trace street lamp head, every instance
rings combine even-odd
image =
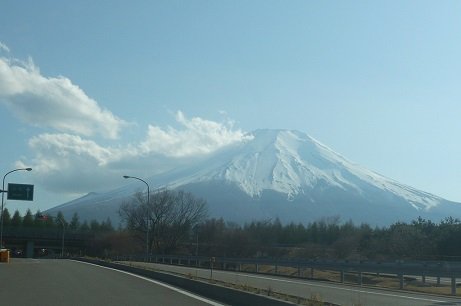
[[[25,168],[26,171],[32,171],[32,168],[28,167],[30,168]]]
[[[125,175],[122,177],[126,179],[130,178],[130,176]]]

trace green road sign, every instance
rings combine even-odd
[[[34,185],[24,184],[17,184],[9,183],[8,185],[7,198],[9,200],[33,201]]]

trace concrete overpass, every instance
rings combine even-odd
[[[36,256],[45,255],[39,250],[45,250],[52,253],[61,254],[62,248],[64,244],[64,253],[71,253],[78,254],[85,251],[89,241],[93,238],[93,235],[84,233],[65,230],[64,233],[62,228],[48,228],[32,227],[28,228],[20,227],[4,227],[3,238],[4,246],[8,249],[12,250],[12,256],[18,256],[30,258]]]

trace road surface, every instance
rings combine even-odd
[[[0,305],[44,305],[48,306],[59,305],[125,305],[176,305],[180,306],[187,305],[199,306],[210,305],[223,305],[207,299],[155,281],[128,273],[80,262],[68,260],[38,259],[13,259],[8,263],[0,263]]]

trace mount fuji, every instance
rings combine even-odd
[[[285,130],[258,130],[250,134],[247,140],[221,149],[200,162],[149,178],[149,185],[161,188],[186,190],[208,201],[209,216],[240,223],[256,220],[265,220],[278,218],[282,223],[295,222],[305,223],[329,217],[338,217],[343,221],[351,220],[356,223],[364,223],[383,226],[399,221],[409,221],[421,217],[437,221],[449,216],[457,217],[461,216],[461,205],[400,183],[353,163],[306,134],[297,131]],[[132,183],[121,188],[105,193],[91,193],[83,197],[48,210],[49,214],[61,211],[68,219],[76,211],[82,219],[95,219],[104,220],[109,216],[113,222],[119,222],[118,209],[121,203],[129,199],[135,191],[139,191],[139,184]]]

